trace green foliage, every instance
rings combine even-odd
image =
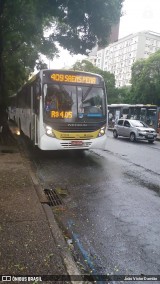
[[[44,64],[40,59],[40,53],[45,55],[52,60],[57,53],[56,42],[73,53],[87,53],[87,49],[91,49],[97,42],[102,45],[106,44],[111,30],[111,26],[119,21],[123,0],[75,0],[44,0],[0,0],[0,104],[6,94],[15,92],[27,79],[29,75],[34,69],[34,67],[43,68]],[[50,30],[50,35],[46,38],[45,33]]]
[[[101,75],[104,79],[107,91],[108,101],[109,104],[118,102],[117,101],[118,93],[115,87],[115,79],[114,75],[107,71],[104,71],[95,66],[90,62],[86,60],[82,60],[81,62],[79,61],[74,64],[72,69],[74,70],[78,70],[83,71],[95,73]]]
[[[87,49],[91,49],[97,42],[101,47],[107,44],[108,37],[110,33],[112,25],[118,23],[121,13],[121,9],[123,0],[86,0],[70,0],[68,1],[59,1],[62,3],[61,10],[63,14],[63,19],[62,17],[58,18],[58,24],[56,28],[56,38],[60,44],[60,45],[64,46],[72,52],[80,53],[85,54]]]
[[[131,102],[131,87],[129,86],[124,86],[120,88],[115,89],[117,90],[116,91],[117,94],[115,103],[119,103],[130,104]]]
[[[102,71],[102,70],[93,65],[90,61],[83,59],[85,60],[79,61],[78,61],[73,65],[72,70],[82,71],[89,72],[97,73],[98,71]]]
[[[133,65],[132,70],[132,77],[131,81],[132,85],[131,92],[131,99],[133,103],[155,104],[160,105],[160,51],[157,51],[157,52],[153,54],[147,59],[142,60],[138,61]]]

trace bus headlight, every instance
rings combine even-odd
[[[45,129],[46,135],[50,136],[51,137],[55,137],[52,127],[51,127],[47,125],[45,125]]]
[[[100,137],[104,135],[105,133],[105,128],[106,130],[105,126],[101,128],[99,132],[98,137]]]

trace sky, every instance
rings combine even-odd
[[[119,38],[125,37],[126,36],[132,33],[134,33],[145,30],[148,30],[160,33],[160,0],[125,0],[124,2],[122,11],[123,15],[120,20]],[[77,60],[81,60],[85,58],[86,57],[81,55],[71,56],[67,50],[61,50],[60,55],[60,56],[57,60],[56,58],[51,62],[45,62],[49,64],[49,68],[62,68],[67,67],[65,68],[72,66]]]
[[[61,49],[59,56],[59,58],[56,58],[52,61],[48,61],[48,63],[45,59],[45,61],[48,65],[48,68],[51,69],[51,68],[56,69],[65,68],[73,66],[75,62],[79,60],[82,60],[87,57],[86,56],[78,54],[73,56],[74,55],[69,55],[71,54],[67,51],[69,50],[63,49],[61,47],[60,51]]]
[[[130,34],[145,30],[148,30],[160,33],[160,0],[125,0],[124,2],[123,9],[122,11],[123,15],[120,20],[120,23],[119,38],[121,38]]]

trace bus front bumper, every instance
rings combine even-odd
[[[94,139],[84,140],[62,140],[50,137],[45,134],[41,137],[40,142],[41,143],[37,146],[42,150],[61,150],[80,149],[103,149],[105,148],[106,140],[106,134],[105,134],[102,136]]]

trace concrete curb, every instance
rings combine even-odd
[[[50,206],[46,204],[44,204],[42,205],[46,215],[49,222],[50,228],[52,232],[52,234],[55,239],[60,251],[60,255],[62,256],[65,266],[69,275],[76,275],[80,276],[81,274],[76,265],[71,254],[70,255],[69,249],[64,239],[61,231],[54,217],[52,210]],[[81,284],[84,282],[80,281],[76,281],[77,284]],[[74,283],[76,282],[74,281],[72,281],[72,276],[71,278],[71,282]]]

